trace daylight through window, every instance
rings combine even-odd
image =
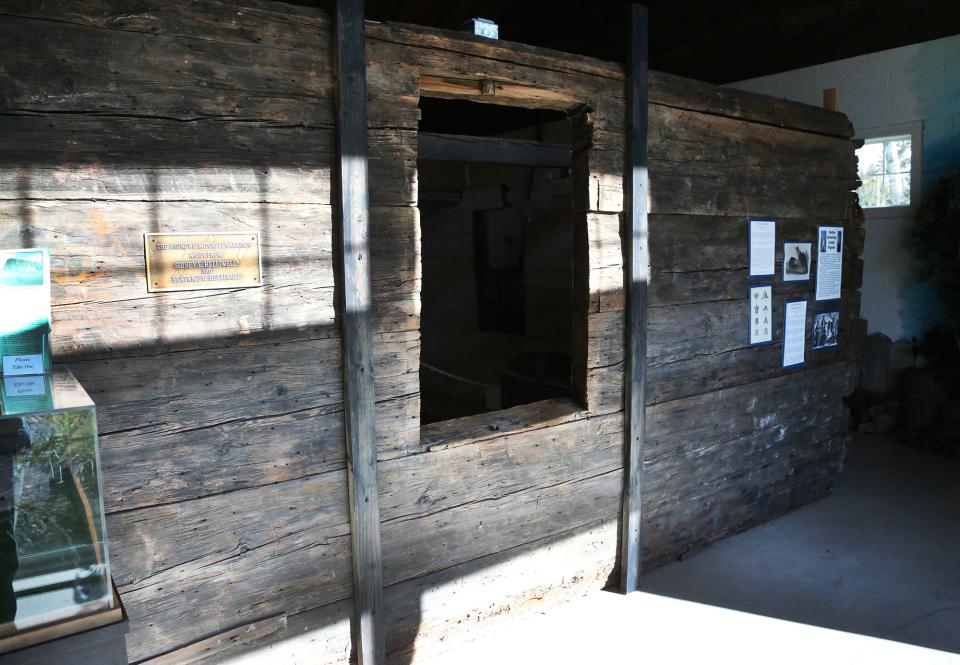
[[[858,191],[861,207],[866,208],[910,206],[911,172],[911,136],[895,136],[867,140],[863,146],[857,150],[859,178],[862,184]]]

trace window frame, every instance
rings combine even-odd
[[[590,271],[592,259],[590,244],[593,240],[589,222],[590,212],[581,208],[582,202],[590,199],[592,183],[590,157],[595,151],[592,140],[594,125],[586,110],[591,107],[579,99],[559,107],[554,100],[543,104],[532,100],[528,105],[519,100],[511,100],[503,105],[527,109],[546,108],[565,111],[573,126],[573,136],[588,137],[584,148],[576,158],[575,139],[571,144],[572,160],[571,164],[573,232],[573,281],[571,348],[571,393],[569,397],[555,397],[524,404],[419,425],[421,450],[430,450],[535,430],[550,425],[582,419],[602,412],[591,402],[588,385],[591,381],[587,360],[596,342],[588,335],[590,311],[582,304],[589,301],[591,290]],[[450,93],[439,95],[420,88],[420,96],[463,100],[481,104],[490,102],[471,91],[460,94]]]
[[[910,195],[910,205],[901,206],[865,207],[860,204],[866,218],[876,218],[899,217],[907,215],[912,215],[919,206],[922,193],[921,183],[923,150],[923,121],[914,122],[865,128],[856,132],[855,139],[863,142],[897,138],[908,136],[911,142]]]

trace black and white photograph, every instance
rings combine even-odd
[[[783,266],[783,281],[806,281],[810,279],[811,261],[811,242],[796,242],[788,241],[784,243]]]
[[[840,311],[838,311],[816,313],[813,327],[812,340],[812,348],[815,350],[838,346],[839,322]]]

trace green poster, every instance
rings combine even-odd
[[[48,249],[19,249],[15,250],[0,250],[0,356],[2,360],[0,371],[4,376],[15,376],[40,374],[50,369],[49,336],[51,329],[50,300],[50,262]]]

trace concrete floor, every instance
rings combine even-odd
[[[435,662],[465,665],[496,663],[548,663],[552,665],[589,663],[694,662],[777,664],[960,664],[960,590],[960,464],[905,448],[874,434],[858,438],[834,495],[762,526],[712,545],[686,559],[647,573],[643,592],[625,596],[601,591],[544,612],[519,617],[494,637],[453,649]]]
[[[648,592],[776,618],[960,653],[960,463],[901,446],[880,435],[859,435],[833,495],[755,529],[717,543],[684,560],[653,571],[644,578],[643,587]]]

